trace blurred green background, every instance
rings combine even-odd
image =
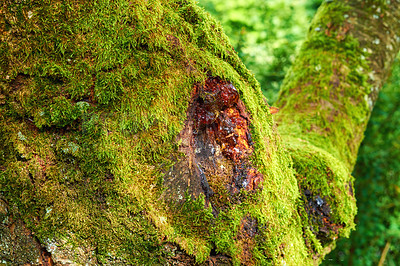
[[[358,214],[356,218],[357,230],[352,233],[349,239],[343,239],[338,242],[335,250],[325,258],[323,265],[377,265],[384,259],[384,265],[400,265],[400,107],[400,60],[396,60],[391,76],[380,93],[380,97],[375,107],[365,135],[364,141],[360,149],[357,164],[353,173],[356,178],[355,186],[358,208]],[[271,105],[276,101],[281,83],[287,70],[291,65],[301,44],[305,37],[310,21],[323,0],[200,0],[199,5],[203,7],[219,20],[226,33],[230,38],[232,44],[247,67],[253,72],[260,83],[264,94]],[[385,246],[387,251],[385,256]]]

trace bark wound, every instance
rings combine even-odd
[[[330,207],[324,197],[322,198],[318,195],[314,195],[309,189],[305,189],[303,199],[305,203],[304,207],[309,219],[310,227],[311,231],[315,234],[320,241],[324,243],[327,243],[332,241],[338,237],[339,229],[344,227],[343,225],[332,222],[331,211]]]
[[[191,102],[188,108],[185,126],[178,136],[179,150],[186,157],[174,165],[165,176],[164,180],[167,188],[166,196],[176,200],[183,200],[185,193],[196,197],[203,193],[206,197],[207,201],[211,201],[214,208],[220,206],[224,198],[230,202],[229,196],[238,193],[242,188],[252,192],[257,189],[263,177],[250,163],[249,156],[253,152],[250,130],[249,132],[250,118],[246,111],[243,103],[239,98],[239,93],[233,85],[216,77],[210,77],[202,84],[195,84],[193,92]]]

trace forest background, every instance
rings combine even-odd
[[[391,76],[380,93],[378,101],[374,108],[359,154],[356,166],[352,174],[356,179],[355,184],[358,212],[356,219],[357,227],[349,238],[338,241],[336,249],[325,258],[323,265],[384,265],[396,265],[400,260],[400,110],[400,59],[398,58],[393,67]],[[305,37],[312,18],[322,1],[318,0],[299,0],[295,1],[281,0],[199,0],[199,4],[212,14],[221,24],[235,49],[244,63],[255,75],[269,104],[273,105],[279,94],[279,88],[287,70],[291,65],[301,44]]]

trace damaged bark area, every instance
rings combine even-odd
[[[201,194],[205,194],[206,202],[211,204],[215,212],[230,203],[241,190],[254,191],[259,188],[263,177],[252,165],[249,158],[253,151],[251,135],[249,128],[251,121],[243,103],[239,98],[239,93],[232,84],[217,77],[209,77],[204,84],[195,84],[187,114],[187,118],[184,128],[178,136],[179,152],[184,153],[184,158],[175,164],[166,174],[164,178],[164,183],[167,188],[165,196],[181,203],[187,193],[196,198]]]
[[[310,228],[313,233],[323,244],[331,242],[337,238],[339,233],[339,229],[344,227],[343,225],[334,223],[331,216],[331,209],[325,198],[319,195],[314,193],[308,189],[305,189],[303,193],[304,208],[308,216],[308,219],[310,224]]]

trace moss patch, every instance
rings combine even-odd
[[[370,109],[365,97],[369,94],[368,78],[369,68],[367,59],[368,53],[362,50],[357,39],[350,34],[352,25],[348,19],[351,8],[343,3],[330,3],[321,7],[310,28],[307,40],[304,44],[298,57],[292,68],[289,72],[282,87],[279,104],[283,108],[278,115],[282,125],[280,131],[285,135],[295,136],[301,134],[302,138],[308,140],[314,145],[327,151],[341,161],[345,163],[350,171],[355,162],[358,148],[363,137],[363,133],[370,113]],[[291,114],[286,118],[285,113]]]

